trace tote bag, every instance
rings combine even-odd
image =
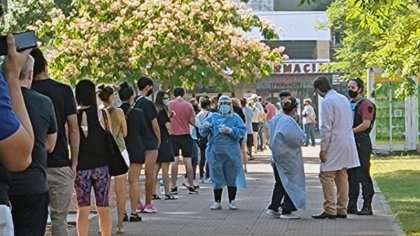
[[[120,151],[118,146],[114,138],[109,129],[107,114],[103,109],[102,111],[105,123],[106,130],[107,136],[107,144],[109,152],[109,172],[111,176],[116,176],[124,174],[128,172],[128,167],[121,152]]]

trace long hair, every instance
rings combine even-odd
[[[159,91],[156,96],[155,103],[156,109],[159,111],[166,107],[165,106],[163,102],[164,96],[169,93],[165,92],[167,91]]]
[[[97,106],[96,97],[95,85],[92,81],[88,80],[82,80],[77,83],[75,90],[76,100],[78,104],[79,105],[88,106],[92,106],[96,107]]]

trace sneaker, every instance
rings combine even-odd
[[[275,218],[280,218],[280,213],[277,211],[271,210],[273,209],[268,209],[266,212],[266,214]]]
[[[238,208],[236,205],[236,203],[233,199],[229,204],[229,209],[232,210],[237,210]]]
[[[178,189],[175,185],[175,187],[171,188],[171,194],[173,195],[177,195],[178,193]]]
[[[136,208],[136,212],[139,213],[144,211],[144,207],[146,207],[139,201]]]
[[[212,210],[221,210],[222,208],[222,207],[220,202],[214,202],[212,206],[209,208]]]
[[[295,213],[291,212],[290,214],[281,214],[280,217],[282,219],[300,219],[300,216]]]
[[[157,211],[156,207],[152,204],[147,204],[144,208],[143,212],[146,213],[157,213]]]
[[[198,191],[193,187],[187,187],[189,192],[189,194],[198,194]]]
[[[206,184],[211,184],[212,182],[213,181],[209,178],[207,178],[203,180],[203,183]]]

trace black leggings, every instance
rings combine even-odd
[[[235,200],[237,191],[237,187],[229,187],[228,185],[228,194],[229,202],[233,202],[231,201]],[[214,189],[214,196],[215,202],[221,202],[222,195],[223,189]]]
[[[209,167],[207,163],[206,162],[206,146],[202,146],[204,147],[200,147],[200,159],[199,168],[200,178],[209,178]]]

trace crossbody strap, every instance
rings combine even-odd
[[[108,119],[108,117],[105,110],[103,109],[101,109],[105,125],[105,129],[107,133],[110,133]]]

